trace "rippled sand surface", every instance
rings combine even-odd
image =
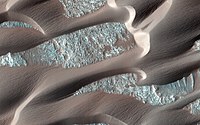
[[[191,125],[199,123],[199,116],[191,114],[185,107],[199,98],[200,94],[199,89],[199,81],[200,75],[197,69],[200,64],[199,53],[196,49],[195,43],[199,38],[199,21],[198,16],[200,3],[196,0],[186,1],[172,0],[148,0],[148,2],[141,0],[126,0],[122,1],[118,0],[110,0],[102,2],[98,9],[84,15],[81,14],[76,17],[71,17],[64,14],[65,10],[61,2],[57,0],[37,0],[33,1],[21,0],[0,0],[0,20],[2,24],[0,28],[0,54],[4,60],[11,55],[10,53],[22,52],[16,57],[24,58],[29,57],[26,64],[23,61],[16,64],[23,63],[27,66],[12,67],[4,66],[0,68],[0,124],[5,125],[60,125],[83,124],[102,123],[118,125]],[[51,65],[37,64],[34,61],[34,55],[23,52],[42,44],[47,41],[52,40],[56,46],[56,39],[52,39],[61,35],[67,34],[96,25],[101,25],[108,22],[111,23],[115,22],[124,23],[129,36],[125,45],[122,39],[117,39],[116,45],[124,47],[123,52],[117,54],[117,56],[111,56],[96,62],[82,66],[68,66],[67,69],[53,63]],[[156,90],[156,86],[163,85],[178,81],[180,85],[194,84],[193,90],[186,90],[188,94],[181,98],[174,99],[174,102],[161,106],[154,106],[150,104],[144,103],[133,96],[138,94],[125,95],[119,94],[109,94],[99,90],[95,92],[80,94],[80,89],[85,86],[108,77],[119,75],[128,73],[131,74],[129,77],[134,80],[135,84],[130,86],[153,86],[151,92],[157,92],[162,90]],[[8,27],[3,24],[8,21],[17,21],[25,23],[21,26]],[[70,54],[64,57],[63,61],[72,58]],[[108,51],[114,49],[106,45],[104,49]],[[101,81],[95,84],[101,85]],[[76,34],[71,37],[77,38]],[[70,4],[63,1],[65,5]],[[32,51],[38,52],[37,49]],[[81,63],[81,60],[76,61]],[[92,39],[90,40],[92,45]],[[17,61],[13,60],[13,63]]]

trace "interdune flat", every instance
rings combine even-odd
[[[0,67],[0,125],[62,125],[98,123],[105,123],[113,125],[195,125],[200,122],[200,117],[191,114],[183,108],[200,97],[199,73],[196,69],[200,67],[200,53],[192,48],[196,40],[200,39],[200,20],[199,16],[200,0],[194,0],[109,0],[103,7],[96,11],[80,17],[71,18],[64,16],[64,8],[59,0],[0,0],[0,22],[13,21],[23,22],[31,25],[34,28],[24,28],[20,27],[14,28],[0,28],[0,56],[10,52],[20,52],[34,47],[41,44],[46,41],[61,35],[70,33],[91,26],[109,22],[119,22],[124,23],[127,29],[131,34],[130,42],[135,44],[134,48],[118,56],[107,59],[98,63],[89,65],[79,68],[74,68],[66,69],[56,66],[31,65],[12,68],[8,67]],[[120,74],[129,73],[135,73],[137,76],[137,86],[154,85],[161,85],[176,81],[188,76],[192,72],[194,72],[195,82],[195,90],[186,96],[170,104],[162,106],[152,106],[148,104],[144,104],[133,97],[123,95],[111,94],[107,94],[103,92],[96,92],[74,96],[72,95],[79,89],[95,81],[108,77]]]

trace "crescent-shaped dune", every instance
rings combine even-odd
[[[200,53],[192,48],[195,42],[200,36],[199,28],[200,24],[199,11],[200,4],[199,0],[123,0],[108,0],[107,4],[98,10],[94,12],[81,17],[73,18],[68,18],[64,16],[64,8],[58,0],[0,0],[0,22],[13,21],[20,21],[31,25],[34,28],[0,28],[0,56],[10,52],[20,52],[34,47],[52,38],[91,26],[109,22],[119,22],[124,23],[131,34],[131,42],[136,43],[134,47],[128,51],[118,56],[93,64],[79,68],[64,69],[56,66],[32,65],[12,68],[8,67],[0,67],[0,125],[65,125],[78,124],[105,123],[113,125],[194,125],[200,122],[200,117],[193,115],[188,111],[183,108],[200,97],[199,83],[200,79],[199,73],[196,69],[200,67]],[[188,76],[192,72],[194,73],[195,85],[195,90],[184,97],[170,104],[162,106],[153,106],[143,103],[132,97],[123,95],[111,94],[107,94],[103,92],[96,92],[74,96],[72,95],[79,89],[95,81],[111,76],[127,73],[135,73],[137,76],[137,86],[152,85],[160,85],[167,84]]]

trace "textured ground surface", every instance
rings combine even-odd
[[[81,67],[90,64],[98,62],[111,57],[116,56],[120,54],[129,49],[123,46],[117,45],[116,42],[118,40],[122,40],[125,45],[129,37],[127,30],[125,28],[124,24],[114,23],[108,23],[80,30],[76,32],[58,37],[47,42],[41,45],[27,51],[13,54],[9,53],[1,57],[0,58],[0,65],[7,65],[13,67],[17,66],[28,65],[31,63],[47,64],[49,65],[56,64],[61,65],[65,68],[76,67]],[[192,77],[186,78],[171,84],[163,86],[149,86],[139,87],[135,85],[134,74],[124,74],[100,80],[79,90],[76,94],[85,93],[101,89],[109,93],[115,93],[126,94],[134,96],[141,100],[145,103],[149,103],[153,105],[163,105],[174,101],[178,98],[185,95],[193,90],[193,83],[188,83],[189,79],[193,79]],[[83,15],[94,11],[100,7],[105,3],[105,0],[64,0],[60,2],[62,2],[66,8],[66,16],[71,18],[78,17]],[[23,27],[31,27],[27,24],[20,23],[14,22],[6,22],[0,25],[3,27],[14,27],[18,26]],[[198,114],[200,110],[200,102],[198,101],[188,106],[192,113]]]

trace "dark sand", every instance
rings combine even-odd
[[[199,39],[200,20],[199,16],[200,0],[173,0],[172,6],[163,19],[149,32],[150,38],[150,50],[147,55],[140,57],[145,47],[136,45],[134,48],[116,57],[111,58],[98,63],[79,68],[65,69],[58,67],[54,67],[30,65],[26,67],[11,68],[7,67],[0,67],[0,125],[65,125],[91,123],[107,123],[111,125],[196,125],[199,121],[200,117],[191,114],[182,108],[200,97],[199,84],[199,77],[197,71],[195,71],[195,81],[196,89],[191,93],[173,103],[160,107],[144,104],[132,97],[122,95],[108,94],[101,92],[97,92],[76,96],[72,96],[75,91],[88,84],[106,77],[126,73],[136,73],[138,77],[137,85],[167,84],[185,77],[200,66],[200,53],[196,52],[191,49],[195,41]],[[139,25],[160,6],[166,1],[164,0],[116,0],[118,8],[113,8],[107,5],[107,4],[99,10],[93,13],[77,18],[67,18],[63,15],[64,9],[61,3],[57,0],[0,0],[0,22],[11,21],[19,21],[27,23],[35,28],[0,28],[0,56],[9,52],[19,52],[36,46],[52,38],[94,25],[109,22],[120,22],[125,23],[129,18],[129,11],[122,6],[132,5],[136,12],[136,16],[132,26],[146,29]],[[131,38],[131,42],[138,42]]]

